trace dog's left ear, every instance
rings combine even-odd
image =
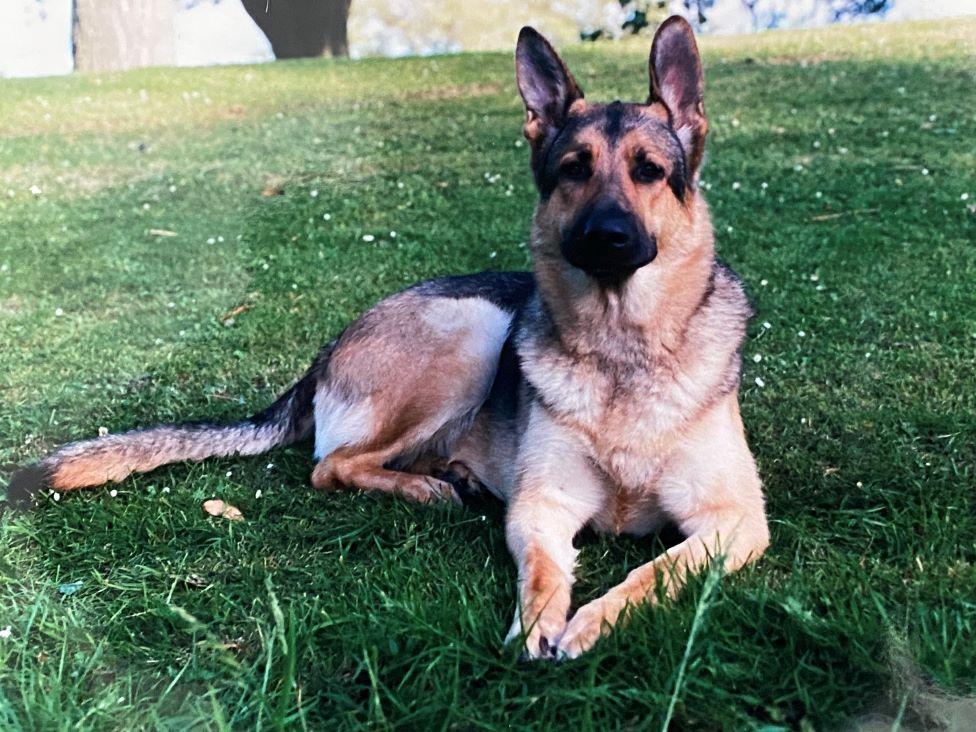
[[[532,27],[523,27],[519,35],[516,50],[516,75],[518,87],[525,104],[526,114],[524,133],[534,148],[538,148],[541,142],[561,127],[568,116],[570,107],[576,100],[584,98],[582,91],[564,63],[547,40]]]
[[[649,104],[660,102],[668,109],[673,127],[684,149],[689,171],[692,177],[696,175],[702,159],[708,125],[703,102],[703,72],[700,58],[692,29],[686,20],[679,16],[671,16],[661,24],[654,37],[649,60],[650,84]]]

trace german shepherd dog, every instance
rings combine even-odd
[[[309,371],[268,409],[237,424],[159,426],[67,445],[11,479],[10,500],[31,500],[43,485],[60,491],[98,485],[173,462],[231,455],[254,455],[314,434],[313,486],[327,491],[348,488],[392,494],[417,502],[460,500],[451,480],[486,489],[506,503],[506,540],[518,567],[518,604],[508,640],[520,640],[528,657],[574,658],[591,647],[631,606],[676,592],[688,577],[721,555],[728,571],[761,556],[769,540],[760,480],[745,437],[737,400],[743,341],[751,308],[738,277],[715,258],[712,225],[698,183],[707,129],[701,61],[690,25],[676,16],[661,24],[650,49],[650,93],[646,103],[591,104],[552,46],[531,27],[521,30],[516,49],[516,77],[525,108],[524,130],[539,196],[531,231],[533,273],[479,273],[427,281],[392,295],[361,316],[320,352]],[[570,616],[577,533],[586,526],[616,534],[644,535],[668,521],[677,525],[685,539]]]

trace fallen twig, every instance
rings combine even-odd
[[[236,317],[250,309],[253,306],[249,304],[243,304],[234,308],[219,318],[220,322],[225,326],[233,325]]]
[[[861,209],[814,216],[809,219],[812,221],[824,221],[838,218],[849,215],[854,215],[871,213],[875,213],[879,211],[879,208],[868,208],[866,209]]]

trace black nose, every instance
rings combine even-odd
[[[597,206],[581,215],[562,243],[563,256],[573,265],[601,279],[620,279],[652,261],[656,254],[655,241],[646,232],[635,216],[616,203]]]
[[[592,218],[587,221],[582,233],[584,239],[594,246],[617,250],[626,249],[631,243],[635,233],[630,222],[624,218],[619,216]]]

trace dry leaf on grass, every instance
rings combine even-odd
[[[265,185],[261,193],[262,196],[267,197],[280,196],[284,194],[284,185],[285,179],[279,176],[270,175],[266,177]]]
[[[244,517],[238,508],[217,499],[212,499],[203,503],[203,507],[204,511],[213,516],[223,518],[234,521],[243,521]]]

